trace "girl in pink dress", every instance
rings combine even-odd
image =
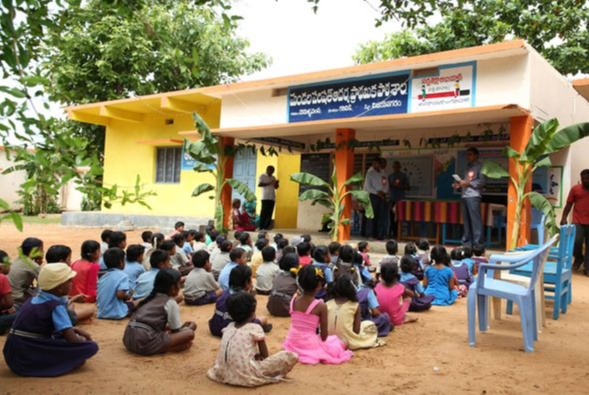
[[[301,296],[293,298],[290,305],[291,325],[286,339],[283,346],[286,351],[297,353],[301,363],[314,365],[319,363],[330,364],[340,364],[351,359],[353,354],[337,336],[328,336],[328,310],[322,299],[315,299],[315,295],[326,285],[322,270],[311,266],[305,266],[299,271],[297,281],[303,292]],[[320,330],[320,335],[316,334],[318,326]]]
[[[380,311],[389,314],[391,322],[394,326],[399,326],[405,323],[414,322],[418,319],[405,315],[409,309],[412,298],[416,295],[399,283],[400,277],[398,264],[394,263],[387,263],[382,265],[381,270],[381,282],[375,287],[375,291],[380,307]]]

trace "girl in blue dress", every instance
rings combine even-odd
[[[456,300],[458,296],[456,279],[453,271],[450,266],[451,259],[446,250],[443,246],[436,246],[432,249],[431,258],[433,264],[426,269],[423,284],[425,288],[425,294],[435,296],[432,305],[437,306],[448,306],[453,304]]]

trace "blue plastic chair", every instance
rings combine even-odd
[[[554,301],[553,319],[558,320],[560,313],[566,314],[568,305],[572,302],[572,269],[574,244],[576,233],[576,227],[573,225],[566,225],[561,227],[560,232],[560,239],[559,246],[556,252],[552,248],[544,268],[544,290],[552,295],[546,295],[546,299]],[[533,268],[528,264],[514,270],[510,273],[517,275],[527,277],[531,277]],[[507,315],[512,313],[513,304],[508,302],[507,307]]]
[[[526,251],[516,255],[519,259],[518,263],[508,265],[484,264],[479,264],[479,273],[476,281],[470,288],[468,295],[468,330],[470,347],[474,347],[476,332],[475,325],[477,308],[478,306],[479,329],[482,333],[488,330],[487,298],[492,297],[510,300],[517,304],[520,311],[522,332],[524,340],[524,348],[526,352],[533,352],[538,332],[536,317],[535,298],[535,285],[551,247],[557,239],[556,236],[541,247],[532,251]],[[531,280],[528,287],[493,278],[493,271],[498,270],[512,270],[523,266],[531,263],[533,268]],[[492,256],[490,260],[497,261],[497,257]],[[514,259],[508,255],[506,255],[507,259]]]

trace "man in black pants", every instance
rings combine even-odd
[[[276,191],[279,187],[279,182],[273,175],[276,169],[272,166],[268,166],[266,172],[259,177],[258,187],[262,188],[261,212],[260,213],[259,227],[261,230],[268,229],[271,225],[272,217],[275,205],[276,195]]]
[[[589,277],[589,169],[586,169],[581,172],[581,184],[574,185],[571,189],[562,216],[561,225],[566,225],[568,216],[574,205],[572,222],[576,228],[576,234],[574,248],[574,270],[579,270],[582,264],[584,267],[584,274]],[[585,251],[583,254],[583,243],[585,243]]]

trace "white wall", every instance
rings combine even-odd
[[[272,97],[272,90],[267,89],[261,91],[242,93],[223,96],[222,101],[221,120],[220,124],[222,128],[228,128],[241,127],[283,124],[288,122],[287,111],[287,95]]]
[[[505,57],[494,59],[483,60],[477,62],[477,79],[476,106],[480,107],[496,105],[516,104],[523,108],[528,109],[530,106],[530,98],[529,94],[530,82],[528,66],[528,56],[522,54],[521,56]]]

